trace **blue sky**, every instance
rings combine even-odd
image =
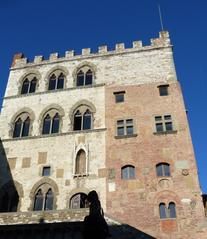
[[[126,1],[122,0],[106,0],[102,1],[88,0],[29,0],[0,0],[0,106],[5,89],[12,58],[15,52],[23,52],[31,61],[35,55],[44,55],[45,59],[53,52],[58,52],[62,56],[66,50],[73,49],[79,54],[82,48],[91,47],[92,51],[96,51],[99,45],[107,44],[113,50],[115,43],[124,42],[128,48],[133,40],[142,40],[144,44],[149,44],[149,39],[157,36],[160,30],[160,24],[156,0],[130,0]],[[206,105],[207,101],[207,28],[207,0],[160,0],[163,15],[164,29],[170,32],[171,39],[174,45],[174,54],[176,67],[178,78],[181,83],[189,119],[192,137],[197,160],[200,180],[203,192],[207,193],[207,139],[207,109]]]

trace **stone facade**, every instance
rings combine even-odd
[[[124,44],[117,44],[114,51],[108,51],[106,46],[99,47],[98,53],[90,53],[90,49],[82,49],[82,55],[75,55],[73,51],[67,51],[64,58],[59,58],[57,53],[51,54],[49,60],[44,60],[42,56],[36,56],[33,62],[28,62],[21,53],[14,56],[0,116],[1,156],[0,183],[0,189],[3,193],[8,187],[16,189],[19,199],[17,214],[14,218],[6,217],[4,212],[0,218],[1,224],[14,224],[37,223],[40,214],[47,221],[46,215],[51,219],[47,222],[63,222],[77,220],[76,214],[71,213],[70,209],[71,198],[79,193],[87,194],[91,190],[96,190],[99,194],[103,209],[109,216],[137,230],[144,232],[152,238],[168,239],[205,238],[204,208],[203,207],[194,153],[184,104],[181,89],[176,76],[172,50],[168,32],[160,32],[159,38],[151,39],[151,46],[142,46],[141,40],[133,42],[133,48],[125,49]],[[35,196],[38,190],[44,183],[51,186],[54,196],[52,216],[48,213],[33,212]],[[92,114],[91,128],[87,130],[80,130],[74,131],[74,115],[77,108],[87,106]],[[60,117],[58,134],[42,134],[44,118],[47,114],[54,115],[57,111]],[[25,137],[13,137],[16,120],[22,115],[30,117],[29,134]],[[78,72],[85,67],[91,70],[93,77],[91,85],[78,86],[76,81]],[[170,131],[157,132],[156,127],[155,116],[170,116],[173,127]],[[173,202],[176,206],[176,217],[160,219],[159,206],[161,202],[167,205]],[[64,83],[62,89],[48,91],[50,75],[64,73]],[[122,121],[126,123],[128,119],[132,119],[133,134],[117,135],[117,122]],[[20,93],[25,80],[34,77],[37,81],[35,92],[24,94]],[[85,154],[84,173],[76,175],[77,156],[81,149]],[[156,165],[161,163],[170,165],[170,176],[156,176]],[[134,166],[134,177],[126,179],[122,177],[122,169],[128,165]],[[167,86],[168,95],[160,97],[159,86]],[[116,94],[124,94],[124,102],[116,103]],[[43,167],[50,167],[50,176],[43,175]],[[8,223],[5,218],[10,218]],[[128,130],[125,124],[124,130]]]

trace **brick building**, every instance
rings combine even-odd
[[[108,51],[106,46],[101,46],[97,53],[91,53],[89,48],[82,50],[82,55],[75,55],[73,51],[67,51],[64,57],[60,58],[57,53],[51,54],[48,61],[37,55],[33,62],[28,62],[21,53],[14,56],[0,116],[1,156],[0,179],[0,224],[14,226],[4,226],[2,231],[6,237],[11,230],[11,239],[19,231],[42,229],[41,235],[47,232],[47,223],[59,222],[71,231],[69,238],[76,238],[79,225],[74,229],[72,222],[82,221],[87,212],[86,194],[91,190],[97,190],[109,223],[112,228],[112,234],[114,238],[153,238],[165,239],[206,238],[206,221],[197,172],[197,168],[184,104],[181,89],[176,75],[171,44],[168,32],[160,32],[159,38],[151,39],[151,45],[143,46],[141,41],[135,41],[132,48],[126,49],[123,43],[116,45],[114,51]],[[57,230],[60,234],[65,232],[61,225]],[[119,225],[117,231],[111,225]],[[123,226],[128,226],[127,230],[121,230]],[[123,231],[130,233],[124,236]],[[57,233],[57,239],[62,237]],[[27,224],[34,225],[29,228]]]

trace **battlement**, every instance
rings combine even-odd
[[[125,48],[125,44],[123,43],[117,43],[114,50],[109,51],[107,45],[99,46],[98,48],[98,52],[92,53],[90,48],[83,48],[82,50],[82,54],[80,55],[76,55],[74,50],[70,50],[65,52],[65,56],[60,58],[58,53],[51,53],[48,60],[43,58],[45,57],[41,56],[35,56],[33,61],[29,62],[27,58],[21,53],[15,54],[13,58],[13,61],[11,67],[12,69],[24,67],[29,66],[44,64],[64,61],[67,60],[73,60],[82,58],[95,57],[106,55],[110,55],[123,53],[127,53],[131,52],[138,51],[150,50],[163,47],[171,46],[169,35],[170,34],[166,31],[161,31],[163,32],[159,32],[159,38],[154,38],[150,40],[151,44],[146,46],[143,46],[142,41],[133,41],[132,46],[132,48]]]

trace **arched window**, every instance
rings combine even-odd
[[[70,205],[68,206],[72,209],[74,209],[87,208],[88,206],[86,199],[87,199],[87,195],[83,193],[79,193],[74,195],[73,195],[70,200]]]
[[[163,176],[167,177],[165,176],[170,176],[170,165],[166,163],[160,163],[156,165],[156,170],[157,176],[160,176],[165,177]]]
[[[159,207],[160,217],[162,219],[167,218],[166,209],[165,204],[164,203],[160,203]]]
[[[59,133],[60,121],[60,117],[58,113],[53,110],[46,114],[46,115],[43,121],[42,135],[43,134],[48,134]]]
[[[52,210],[53,208],[53,194],[52,189],[49,189],[47,193],[46,192],[45,204],[45,208],[43,209],[48,210]]]
[[[72,129],[77,130],[88,130],[92,128],[92,115],[91,111],[85,106],[83,106],[81,107],[75,111],[74,118],[74,128]]]
[[[76,85],[79,86],[92,85],[93,83],[93,74],[92,70],[87,66],[82,67],[78,72],[77,75]]]
[[[169,213],[169,217],[172,218],[176,218],[176,207],[174,202],[170,202],[168,207]]]
[[[134,179],[135,177],[135,167],[130,165],[128,165],[121,168],[121,178],[124,179]]]
[[[14,123],[13,138],[18,138],[25,137],[29,136],[30,130],[30,118],[27,113],[24,113],[22,114],[16,119]]]
[[[86,155],[85,151],[81,149],[82,150],[79,150],[76,157],[75,168],[75,174],[82,174],[86,173]]]
[[[28,76],[23,82],[21,90],[21,94],[35,93],[34,92],[36,91],[37,79],[33,74],[32,74]]]
[[[170,218],[176,218],[176,206],[174,202],[170,202],[167,208],[165,203],[160,203],[159,205],[159,209],[160,217],[161,219]]]
[[[54,72],[50,77],[49,79],[49,83],[48,90],[52,90],[63,89],[64,87],[64,83],[65,77],[63,73],[58,70],[59,71]]]
[[[37,191],[34,197],[34,203],[33,210],[36,211],[53,210],[54,198],[53,191],[49,184],[43,184]]]
[[[14,190],[10,192],[5,191],[1,199],[0,204],[0,212],[16,212],[18,207],[19,199],[19,198],[18,194],[16,190]]]

